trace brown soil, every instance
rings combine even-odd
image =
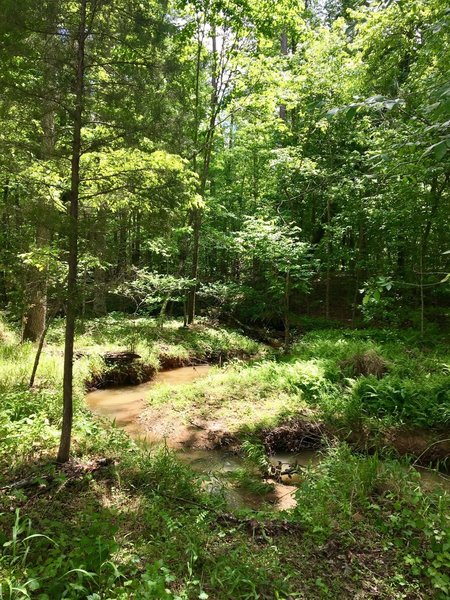
[[[222,421],[206,420],[199,417],[188,421],[181,411],[174,413],[170,407],[162,406],[146,410],[140,417],[140,421],[149,439],[159,440],[164,439],[169,447],[176,449],[186,448],[197,449],[211,449],[227,447],[237,445],[237,439],[228,431]]]
[[[151,380],[156,375],[156,370],[153,366],[146,364],[139,360],[135,360],[129,363],[123,362],[115,363],[101,371],[95,372],[91,374],[91,378],[85,384],[87,390],[102,389],[131,385],[137,385]]]
[[[428,466],[439,464],[445,468],[449,468],[450,454],[450,431],[444,432],[431,431],[418,428],[413,429],[392,427],[386,431],[375,434],[366,428],[354,429],[350,432],[334,429],[328,431],[335,437],[346,441],[355,449],[367,452],[374,452],[378,450],[391,448],[396,451],[399,456],[410,456],[415,458],[415,464]]]
[[[278,511],[287,510],[297,507],[297,502],[294,494],[299,490],[297,486],[277,482],[269,479],[267,483],[272,483],[274,490],[267,496],[267,500],[275,506]]]

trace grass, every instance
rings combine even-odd
[[[170,404],[174,411],[183,410],[183,414],[188,418],[197,415],[209,420],[219,420],[231,433],[237,433],[240,429],[248,431],[257,428],[268,427],[283,421],[296,414],[302,409],[307,410],[308,406],[304,399],[299,381],[320,381],[322,376],[320,367],[313,360],[306,363],[288,364],[278,363],[274,361],[264,361],[254,364],[232,363],[224,368],[212,370],[207,378],[199,380],[189,385],[180,386],[174,389],[164,385],[154,386],[146,398],[149,405],[155,407]]]
[[[448,495],[426,492],[419,484],[418,477],[400,461],[352,453],[344,443],[325,449],[320,466],[307,470],[298,491],[298,509],[279,515],[263,512],[254,514],[238,513],[231,519],[221,497],[205,493],[200,478],[164,448],[147,451],[113,426],[103,426],[90,415],[83,402],[84,383],[93,369],[100,367],[98,355],[105,349],[127,349],[136,324],[115,314],[102,321],[85,322],[78,332],[77,348],[88,350],[76,363],[73,461],[62,471],[54,463],[60,428],[62,363],[60,322],[50,333],[34,390],[26,388],[34,354],[33,345],[19,345],[16,334],[2,322],[0,329],[0,487],[25,478],[31,485],[0,491],[0,598],[174,599],[178,600],[368,598],[395,600],[405,598],[447,598],[449,593],[450,530]],[[275,360],[269,357],[250,364],[233,361],[224,369],[213,370],[208,378],[176,390],[155,386],[149,401],[162,406],[169,398],[173,405],[226,420],[230,428],[249,438],[262,427],[272,426],[299,412],[314,418],[342,419],[349,424],[355,418],[400,425],[408,418],[390,409],[384,414],[355,403],[350,413],[345,410],[359,392],[339,365],[357,352],[373,349],[390,365],[385,378],[371,382],[375,386],[389,382],[420,382],[425,373],[431,396],[446,380],[444,365],[448,360],[444,346],[426,347],[401,338],[342,331],[310,333],[295,346],[292,356]],[[140,355],[158,360],[162,353],[195,360],[261,352],[261,347],[237,333],[205,326],[183,332],[175,322],[160,332],[149,319],[139,320],[139,340],[134,339]],[[246,444],[249,462],[262,462],[261,448]],[[89,467],[99,457],[112,459],[105,467],[92,471]],[[251,489],[257,485],[243,471],[237,475]],[[414,411],[407,422],[419,422]],[[278,521],[285,523],[279,529],[272,525]]]
[[[111,313],[106,317],[79,322],[77,328],[77,347],[82,350],[101,353],[106,350],[131,350],[140,354],[143,360],[158,369],[162,366],[170,366],[171,361],[177,366],[194,362],[227,360],[234,357],[249,357],[263,351],[262,346],[235,331],[223,328],[215,328],[201,322],[191,328],[184,328],[179,320],[166,321],[163,328],[159,326],[155,319],[142,317],[137,318],[119,313]],[[49,344],[62,345],[64,332],[64,320],[59,320],[47,335]]]
[[[174,390],[163,386],[154,387],[146,398],[150,406],[170,405],[176,410],[183,409],[188,419],[198,414],[205,419],[221,421],[231,433],[246,437],[246,433],[279,424],[294,416],[320,420],[336,428],[381,431],[394,427],[416,427],[443,432],[450,427],[450,356],[444,343],[421,347],[413,346],[407,338],[385,332],[385,342],[379,332],[333,331],[306,334],[293,348],[290,356],[250,363],[234,362],[223,369],[211,371],[208,378]],[[376,358],[386,371],[381,378],[369,374],[359,376],[352,371],[352,360],[369,357],[371,362]]]

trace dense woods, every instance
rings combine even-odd
[[[108,309],[132,309],[123,298],[124,285],[152,273],[153,309],[169,308],[176,315],[185,311],[190,322],[214,306],[243,318],[280,327],[284,292],[281,283],[290,269],[280,258],[292,244],[292,299],[295,313],[356,321],[362,315],[378,322],[420,325],[420,319],[433,320],[445,302],[448,261],[448,14],[442,2],[390,2],[385,6],[326,3],[321,7],[293,2],[108,3],[99,1],[81,5],[52,1],[42,5],[5,3],[2,42],[2,221],[1,292],[3,305],[23,320],[23,339],[37,340],[45,325],[45,316],[59,304],[78,229],[78,311],[84,315],[102,315]]]
[[[0,0],[0,441],[0,546],[0,598],[418,598],[446,598],[450,592],[448,498],[450,395],[448,342],[450,295],[450,10],[443,0]],[[216,364],[203,381],[187,380],[174,389],[158,383],[141,394],[149,406],[136,408],[150,438],[170,447],[143,447],[121,431],[120,414],[113,425],[92,415],[84,401],[85,390],[150,381],[159,370]],[[227,448],[242,460],[217,493],[217,467],[195,474],[176,454],[190,447],[214,453]],[[244,504],[243,512],[230,505],[229,489],[244,489],[273,503],[281,485],[294,503],[286,513]],[[299,457],[270,459],[271,454],[307,451],[320,452],[319,466],[298,466]],[[440,480],[436,490],[419,484],[418,464]],[[181,436],[187,425],[198,434],[194,444]],[[66,520],[77,534],[72,541],[62,531]]]

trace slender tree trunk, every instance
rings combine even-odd
[[[327,253],[326,281],[325,300],[325,316],[328,321],[330,317],[330,273],[331,251],[331,233],[330,229],[331,219],[331,211],[330,200],[331,199],[327,198],[327,239],[326,243]]]
[[[96,317],[106,315],[106,296],[105,281],[106,277],[105,268],[102,266],[97,266],[94,270],[94,285],[93,312]],[[100,262],[104,259],[106,247],[106,211],[102,208],[100,208],[97,215],[97,221],[95,231],[95,237],[94,241],[96,248],[97,257]]]
[[[288,45],[287,32],[283,31],[281,35],[280,42],[281,40],[281,52],[282,56],[287,56],[288,54]],[[281,119],[285,122],[287,121],[287,112],[286,105],[282,104],[279,107],[279,115]]]
[[[36,353],[29,384],[29,386],[31,389],[34,385],[35,378],[39,364],[45,339],[51,320],[47,318],[47,322],[44,330],[41,335]]]
[[[139,209],[135,209],[133,216],[133,236],[131,258],[131,263],[134,265],[139,265],[141,256],[141,213]]]
[[[7,256],[9,248],[9,219],[8,199],[9,195],[9,181],[6,180],[3,187],[3,192],[2,196],[3,204],[1,223],[2,223],[2,231],[0,235],[0,264],[5,265],[7,264]],[[8,299],[8,288],[6,270],[2,268],[0,271],[0,303],[5,304],[6,306]]]
[[[255,204],[255,210],[258,202],[259,194],[259,171],[258,156],[258,152],[256,148],[253,149],[252,164],[253,167],[252,172],[252,177],[253,181],[252,184],[252,188],[253,196]]]
[[[73,412],[73,364],[75,328],[77,309],[77,281],[78,259],[78,222],[80,171],[81,138],[84,92],[85,64],[86,16],[87,0],[81,0],[80,7],[80,21],[77,39],[77,50],[75,84],[75,107],[73,125],[73,132],[71,170],[70,208],[69,219],[69,246],[65,341],[63,388],[63,416],[62,429],[57,461],[64,464],[69,458],[70,452]]]
[[[57,304],[52,313],[47,319],[46,323],[45,328],[41,335],[36,353],[32,371],[30,378],[29,386],[31,389],[34,385],[36,375],[39,365],[43,347],[47,333],[52,322],[58,312],[60,308],[60,304]]]
[[[167,307],[171,299],[171,294],[170,292],[166,294],[166,295],[161,306],[158,319],[158,324],[161,329],[163,329],[164,323],[166,319],[166,317]]]
[[[187,309],[187,323],[192,324],[194,323],[196,312],[196,300],[197,284],[199,261],[200,230],[201,228],[201,214],[200,209],[196,208],[194,211],[192,224],[193,226],[193,245],[192,258],[191,279],[193,279],[195,283],[188,296]]]
[[[425,307],[424,294],[424,284],[423,261],[423,253],[421,248],[420,265],[420,332],[422,337],[424,334],[424,311]]]
[[[117,266],[117,274],[119,277],[123,275],[127,268],[128,262],[127,258],[128,254],[127,252],[128,238],[128,214],[126,210],[122,210],[119,217],[118,245]]]
[[[285,283],[284,314],[284,349],[285,353],[288,353],[290,346],[290,284],[290,273],[289,268],[286,273]]]
[[[420,330],[422,337],[424,333],[424,316],[425,308],[424,285],[424,279],[426,260],[430,235],[434,221],[439,210],[439,206],[442,194],[446,187],[450,176],[447,172],[441,186],[438,186],[438,180],[437,176],[434,177],[431,186],[431,209],[429,214],[421,237],[420,258]]]
[[[203,199],[206,188],[212,151],[212,147],[217,114],[218,100],[217,61],[217,42],[215,30],[213,26],[212,35],[212,48],[213,62],[211,82],[212,86],[211,107],[211,114],[209,126],[204,147],[204,153],[202,169],[200,179],[200,194]],[[202,216],[201,208],[195,207],[192,214],[193,240],[191,277],[196,283],[198,276],[200,236]],[[188,295],[187,304],[187,320],[188,324],[193,324],[195,319],[196,309],[196,302],[197,284],[195,284]],[[198,86],[200,73],[200,64],[198,61],[196,73],[196,128],[195,139],[198,143],[198,98],[199,90]],[[196,158],[194,161],[194,170],[196,167]],[[197,56],[199,61],[200,55]]]

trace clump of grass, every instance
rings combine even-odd
[[[381,381],[373,377],[367,377],[356,382],[352,389],[352,398],[358,407],[361,414],[380,419],[392,424],[405,424],[428,428],[434,428],[446,427],[450,422],[450,378],[445,375],[435,375],[422,379],[404,379],[397,376],[387,377]]]
[[[360,458],[352,454],[348,446],[342,444],[331,449],[324,453],[322,462],[313,470],[308,471],[305,479],[297,494],[298,505],[295,510],[299,520],[312,529],[319,538],[327,538],[331,533],[338,522],[340,528],[352,529],[353,517],[359,511],[363,510],[368,497],[373,494],[376,487],[380,483],[379,472],[379,461],[376,456]]]
[[[356,354],[350,358],[342,361],[340,365],[343,371],[348,373],[351,377],[369,376],[373,376],[379,379],[385,375],[388,369],[387,363],[373,348],[360,353]]]

